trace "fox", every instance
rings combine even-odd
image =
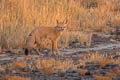
[[[51,47],[52,53],[54,53],[54,50],[59,56],[60,52],[58,48],[58,41],[60,38],[60,37],[67,28],[66,26],[67,26],[68,21],[66,20],[62,22],[59,22],[57,19],[56,21],[57,25],[54,27],[45,27],[47,26],[34,27],[36,28],[32,30],[32,31],[27,38],[25,48],[25,55],[29,55],[30,54],[32,49],[34,49],[36,51],[37,55],[41,55],[39,54],[39,50],[38,49],[43,40],[49,40],[47,41],[51,42],[52,46]]]

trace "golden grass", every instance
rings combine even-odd
[[[120,75],[120,69],[118,68],[113,68],[113,70],[114,74],[119,75]]]
[[[111,80],[111,78],[106,76],[99,75],[95,75],[95,80]]]
[[[102,67],[109,64],[112,64],[116,61],[113,59],[105,58],[107,59],[102,59],[97,61],[100,66],[98,67]]]
[[[17,61],[13,63],[14,67],[20,69],[22,69],[27,66],[27,65],[25,61]]]
[[[56,73],[60,71],[65,71],[70,68],[75,69],[75,65],[74,67],[72,60],[66,60],[64,61],[52,59],[46,60],[48,59],[42,59],[44,60],[39,60],[34,64],[32,65],[35,66],[39,69],[40,69],[40,73],[41,72],[44,74],[50,75]]]
[[[46,68],[40,69],[40,72],[46,75],[51,75],[57,73],[58,73],[59,70],[54,69],[51,67],[48,68],[47,66]]]
[[[81,69],[79,70],[80,74],[84,76],[88,71],[87,69]]]
[[[100,60],[106,59],[107,58],[112,59],[110,58],[114,57],[106,53],[102,54],[104,53],[100,53],[97,51],[94,53],[88,53],[90,54],[86,55],[86,59],[88,59],[90,61],[96,61],[96,62]]]
[[[5,75],[4,78],[4,80],[31,80],[31,78],[26,78],[18,76],[13,76]]]
[[[119,10],[119,6],[118,3],[120,3],[120,1],[116,0],[111,0],[113,1],[107,0],[75,0],[77,1],[71,0],[62,0],[58,1],[54,0],[49,0],[51,1],[46,0],[42,1],[38,0],[22,0],[18,1],[14,0],[1,0],[0,5],[1,9],[0,7],[0,42],[3,48],[11,48],[24,47],[26,39],[28,35],[32,30],[35,26],[55,26],[56,24],[56,19],[60,20],[58,21],[64,21],[67,17],[68,21],[69,19],[68,30],[76,30],[80,31],[81,30],[83,31],[90,30],[102,32],[108,32],[112,30],[105,24],[109,21],[112,22],[116,25],[119,25],[120,17],[118,17],[119,14],[118,10]],[[69,37],[68,42],[72,40],[74,40],[70,38]],[[64,41],[64,37],[62,40]],[[115,21],[116,19],[117,21],[117,22]],[[118,14],[114,14],[117,13],[118,13]]]
[[[105,76],[112,78],[114,78],[118,75],[113,72],[107,72]]]
[[[93,34],[91,30],[91,32],[89,31],[66,31],[65,30],[64,35],[62,35],[60,40],[59,41],[59,46],[62,47],[68,47],[70,42],[78,40],[76,41],[83,45],[85,44],[86,46],[90,46],[91,44],[92,34]]]
[[[97,52],[96,52],[94,53],[89,53],[88,55],[84,56],[84,60],[88,61],[89,62],[93,62],[97,64],[99,64],[98,68],[104,67],[105,65],[112,64],[120,64],[119,59],[120,61],[120,58],[116,59],[117,60],[113,59],[114,56],[113,55],[109,55],[109,53],[103,53],[105,54]]]

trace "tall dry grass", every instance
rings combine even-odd
[[[66,19],[66,17],[69,21],[68,28],[68,30],[75,31],[73,30],[84,31],[88,31],[90,30],[102,32],[109,32],[111,29],[106,25],[108,21],[109,22],[113,22],[117,26],[120,20],[120,17],[118,18],[120,7],[120,1],[118,0],[75,0],[0,0],[0,41],[3,48],[12,48],[23,47],[25,43],[25,41],[28,35],[35,26],[44,26],[42,25],[49,26],[55,26],[56,24],[56,19],[59,19],[57,20],[62,21]],[[117,20],[118,22],[117,23],[113,20]],[[69,40],[68,42],[72,39],[67,39]],[[70,34],[66,35],[67,36]]]

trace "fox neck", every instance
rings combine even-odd
[[[56,34],[59,36],[61,36],[65,30],[65,29],[57,25],[55,28],[56,28]]]
[[[64,27],[63,29],[62,27],[57,25],[55,28],[59,31],[64,31]]]
[[[63,31],[58,30],[59,32],[56,34],[60,36],[64,33],[65,30],[61,30]]]

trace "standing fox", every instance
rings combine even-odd
[[[38,55],[39,55],[38,46],[41,44],[39,43],[43,43],[41,41],[46,39],[50,41],[52,44],[52,54],[54,50],[55,51],[58,53],[59,53],[59,52],[58,48],[57,43],[60,37],[66,29],[67,21],[67,20],[63,22],[58,22],[58,20],[56,20],[57,22],[57,26],[53,27],[36,27],[29,35],[26,41],[25,54],[26,55],[28,55],[31,51],[33,48],[35,50]]]

